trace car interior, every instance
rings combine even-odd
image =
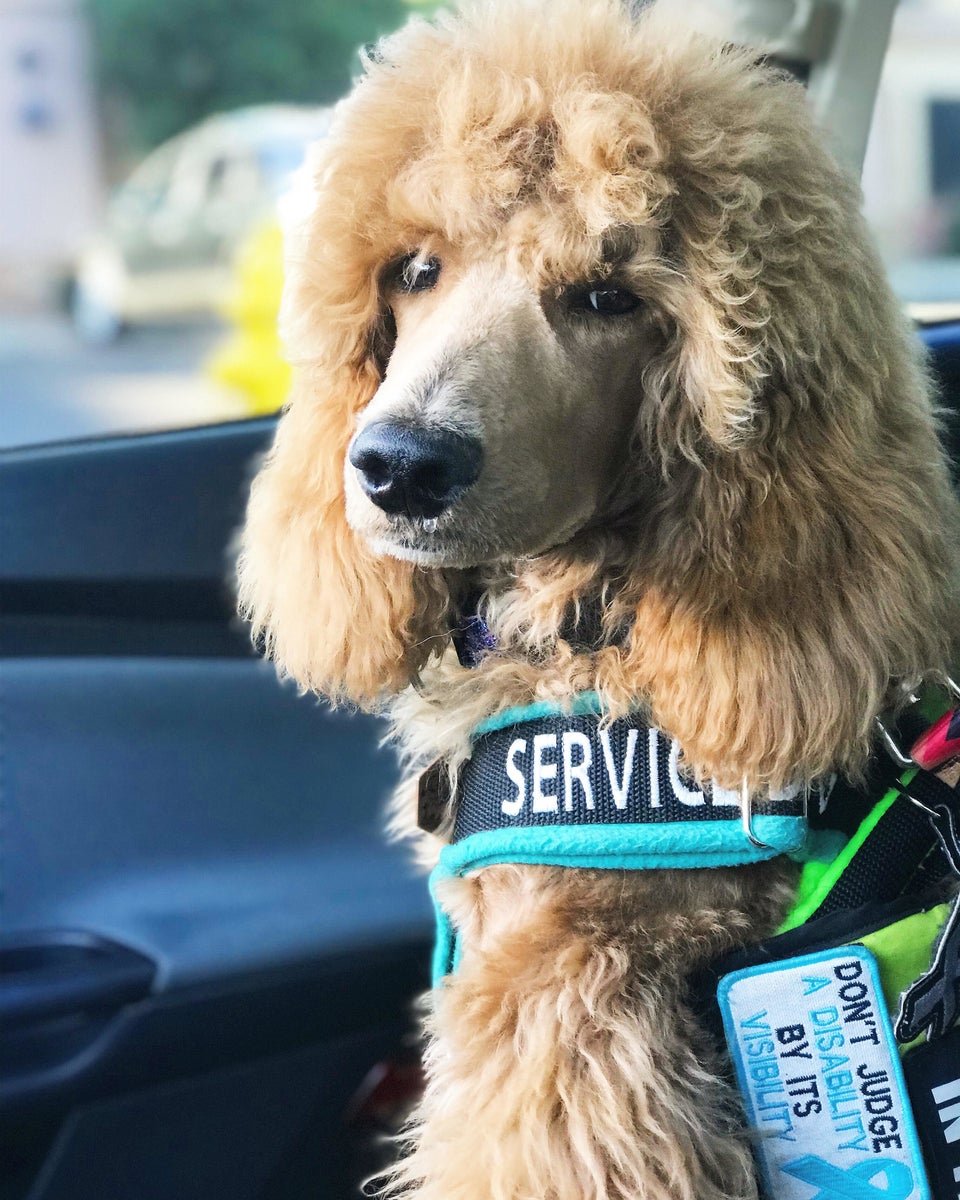
[[[375,1157],[382,1099],[364,1116],[363,1093],[411,1055],[411,1001],[427,982],[431,917],[424,882],[382,837],[380,814],[396,770],[376,719],[329,709],[278,682],[233,616],[227,559],[253,464],[271,436],[272,419],[159,435],[66,443],[10,452],[0,468],[3,491],[3,936],[0,954],[1,1195],[68,1199],[347,1196]]]
[[[330,708],[278,681],[234,616],[230,579],[231,548],[254,466],[272,437],[274,418],[176,432],[46,445],[6,453],[0,468],[2,527],[2,796],[3,937],[0,946],[0,1122],[3,1200],[170,1200],[294,1200],[355,1195],[356,1181],[376,1165],[383,1131],[415,1083],[414,1000],[427,983],[431,919],[425,882],[382,836],[380,815],[396,770],[376,718]],[[945,435],[955,463],[960,462],[960,322],[922,330],[946,412]]]
[[[31,445],[0,453],[0,1200],[347,1200],[390,1152],[387,1139],[418,1086],[417,998],[429,984],[432,913],[425,879],[383,832],[383,809],[398,772],[379,719],[328,705],[279,680],[236,616],[232,579],[235,540],[251,478],[274,433],[276,416],[197,428]],[[794,24],[772,52],[809,85],[815,106],[851,165],[859,169],[895,0],[855,0],[841,5],[800,5],[812,24]],[[960,488],[960,319],[918,327],[943,407],[943,435]],[[837,33],[821,26],[825,10],[845,22]],[[843,52],[821,62],[818,49],[829,44]],[[762,16],[769,0],[743,4]]]

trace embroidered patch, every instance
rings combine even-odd
[[[721,979],[718,1000],[748,1119],[758,1134],[755,1147],[769,1195],[781,1200],[930,1200],[915,1126],[873,956],[862,946],[848,946],[734,972]]]

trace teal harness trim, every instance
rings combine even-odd
[[[832,862],[847,840],[843,834],[825,830],[808,831],[805,818],[758,816],[753,821],[754,832],[769,848],[760,850],[745,840],[739,820],[701,822],[681,827],[628,824],[616,826],[525,828],[481,832],[443,849],[429,882],[436,920],[436,936],[433,959],[433,987],[459,965],[459,945],[449,918],[444,911],[439,894],[443,881],[492,865],[512,863],[602,869],[703,868],[746,865],[786,853],[798,861]]]
[[[450,921],[443,908],[440,895],[444,881],[491,865],[512,863],[598,869],[710,868],[744,865],[787,854],[801,861],[831,861],[841,849],[846,837],[832,831],[810,831],[804,815],[755,814],[750,827],[760,846],[754,845],[745,835],[739,808],[728,818],[697,819],[692,809],[684,819],[645,823],[559,823],[488,829],[472,832],[444,848],[429,881],[436,917],[436,941],[433,964],[434,985],[458,965],[459,947]],[[477,726],[474,738],[548,717],[602,715],[602,705],[596,693],[585,693],[564,704],[544,702],[507,710]]]
[[[553,701],[542,701],[523,706],[511,707],[485,720],[476,726],[472,735],[474,739],[485,734],[549,716],[566,715],[603,715],[602,703],[597,692],[592,691],[581,693],[564,703]]]

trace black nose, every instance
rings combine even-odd
[[[358,435],[350,449],[349,461],[356,468],[362,488],[371,501],[389,514],[404,513],[412,517],[434,518],[444,512],[478,477],[482,462],[482,446],[477,438],[463,433],[382,420],[369,425]]]

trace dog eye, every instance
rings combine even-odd
[[[560,290],[559,297],[572,312],[588,316],[598,315],[605,318],[625,315],[636,310],[643,303],[635,294],[623,288],[616,287],[606,281],[569,286]]]
[[[586,308],[602,316],[622,315],[634,311],[640,304],[639,298],[632,293],[623,289],[608,287],[600,287],[592,289],[584,289],[580,306]]]
[[[438,258],[434,257],[423,259],[412,253],[398,263],[397,276],[398,285],[404,292],[411,293],[426,291],[435,288],[441,269],[441,264]]]

